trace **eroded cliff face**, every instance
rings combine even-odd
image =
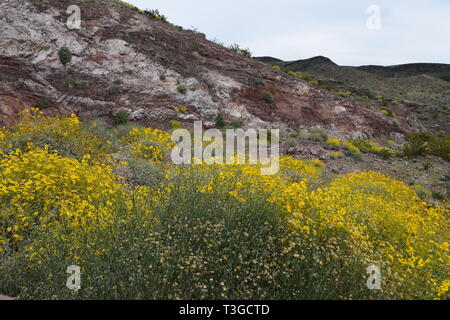
[[[419,130],[423,127],[418,120],[407,111],[399,112],[396,125],[389,119],[356,102],[323,90],[314,85],[283,73],[261,63],[237,54],[194,33],[149,17],[111,1],[79,3],[81,10],[81,30],[69,30],[66,25],[69,16],[66,11],[71,2],[51,0],[0,0],[0,115],[4,116],[1,121],[6,124],[21,110],[28,107],[39,107],[49,114],[77,113],[82,119],[109,118],[119,109],[127,109],[132,119],[148,124],[165,127],[171,119],[187,123],[202,119],[207,126],[213,126],[215,118],[220,114],[228,120],[239,120],[247,127],[272,127],[299,130],[319,126],[337,136],[353,136],[366,132],[376,136]],[[73,56],[72,61],[64,67],[57,54],[61,47],[69,48]],[[262,98],[268,92],[275,97],[271,104]]]

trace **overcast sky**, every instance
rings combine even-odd
[[[450,0],[340,0],[225,0],[221,1],[201,0],[126,0],[143,9],[158,9],[173,23],[187,28],[196,27],[210,39],[216,38],[227,45],[236,43],[251,50],[254,56],[271,56],[286,60],[297,60],[319,55],[327,56],[340,65],[360,65],[373,64],[388,65],[417,62],[450,63]],[[376,12],[366,12],[372,4],[380,8],[380,29],[369,29],[366,24],[368,19],[376,26]]]

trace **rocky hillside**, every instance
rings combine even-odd
[[[443,131],[450,135],[450,65],[440,64],[410,64],[384,67],[380,66],[365,66],[359,67],[339,66],[328,58],[319,56],[309,59],[288,62],[280,61],[276,58],[266,57],[257,58],[257,60],[274,65],[280,66],[286,73],[290,70],[298,72],[319,82],[319,86],[349,97],[368,106],[387,113],[396,117],[407,109],[416,115],[428,131],[435,132]]]
[[[240,121],[244,127],[279,127],[299,131],[317,126],[336,136],[356,136],[362,133],[368,133],[374,136],[387,136],[406,131],[417,131],[422,129],[420,122],[407,108],[399,107],[396,120],[369,108],[365,104],[323,89],[306,81],[293,77],[206,39],[197,32],[182,29],[119,1],[78,1],[81,8],[81,30],[69,30],[66,24],[69,15],[65,12],[72,2],[51,0],[2,0],[0,4],[0,113],[3,124],[7,124],[21,109],[37,106],[51,114],[74,112],[83,119],[105,118],[110,120],[117,110],[126,109],[132,120],[163,128],[173,119],[187,124],[197,119],[205,121],[207,126],[214,126],[216,118],[221,115],[228,121]],[[62,63],[70,54],[72,58],[66,65]]]

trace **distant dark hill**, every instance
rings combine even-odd
[[[399,106],[405,106],[418,115],[425,127],[434,132],[442,130],[450,133],[450,65],[445,64],[419,63],[390,66],[385,67],[372,65],[358,67],[340,66],[328,58],[321,56],[308,59],[287,62],[281,61],[265,62],[274,65],[279,65],[285,72],[292,71],[299,73],[303,78],[317,80],[320,86],[363,103],[372,108],[377,108],[382,112],[395,116]],[[264,61],[257,57],[258,61]]]
[[[375,66],[371,65],[358,67],[358,69],[364,71],[368,72],[384,77],[406,77],[420,75],[424,74],[432,76],[450,82],[450,65],[446,64],[422,63],[415,63],[411,64],[408,64],[392,66],[385,67],[381,66]]]
[[[255,57],[255,59],[261,62],[269,64],[279,63],[284,61],[273,57],[265,56],[263,57]]]
[[[332,66],[337,66],[333,61],[326,57],[321,56],[317,56],[309,59],[299,60],[291,62],[285,62],[284,65],[286,67],[305,68],[315,67],[319,65]]]

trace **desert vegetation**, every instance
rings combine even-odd
[[[23,112],[16,125],[0,130],[0,293],[24,299],[358,299],[448,299],[449,233],[449,211],[444,207],[424,202],[413,188],[384,174],[373,172],[355,172],[329,181],[322,176],[326,165],[318,160],[299,160],[289,156],[280,157],[281,172],[273,176],[261,176],[258,166],[242,165],[204,165],[174,166],[168,158],[173,145],[169,132],[127,124],[111,129],[100,123],[82,123],[76,116],[56,118],[45,117],[38,109]],[[80,291],[71,291],[66,286],[66,268],[71,265],[81,266],[82,284]],[[368,290],[366,269],[371,265],[378,265],[382,272],[381,290]],[[342,142],[332,138],[321,137],[334,148],[352,151],[375,148],[365,143]]]

